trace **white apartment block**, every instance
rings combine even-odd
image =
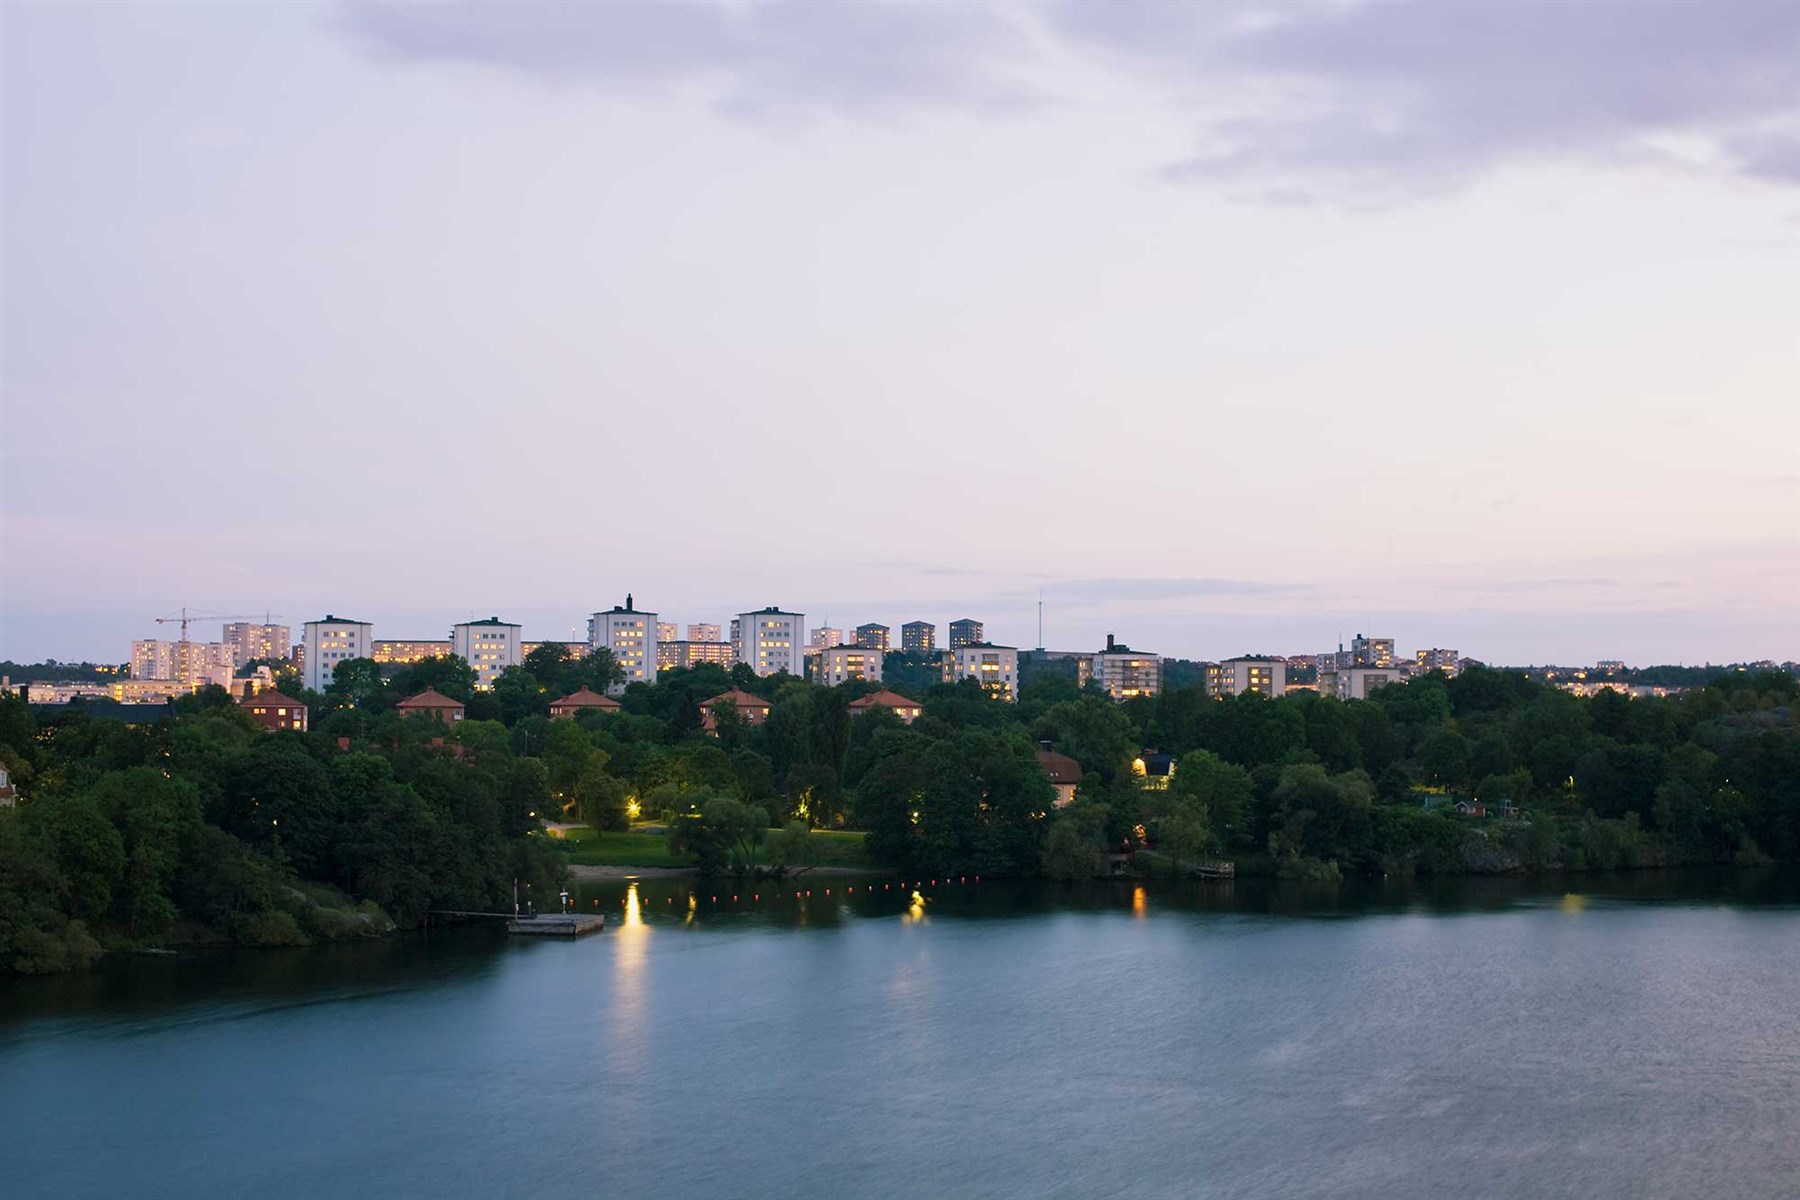
[[[835,627],[827,626],[821,626],[814,629],[810,634],[809,647],[815,651],[843,645],[845,640],[843,630]]]
[[[1016,701],[1018,693],[1018,650],[1014,647],[993,645],[983,642],[973,642],[943,652],[945,682],[955,682],[965,678],[976,679],[991,693],[1009,701]]]
[[[231,651],[233,669],[240,669],[255,659],[287,660],[291,651],[291,633],[288,626],[237,622],[225,624],[223,628],[223,642]]]
[[[680,640],[678,623],[672,622],[664,622],[658,621],[656,627],[658,645]]]
[[[885,651],[869,647],[840,645],[819,649],[814,655],[816,681],[825,686],[837,686],[852,680],[881,681]]]
[[[1453,677],[1459,672],[1459,656],[1457,650],[1441,648],[1419,649],[1415,655],[1416,672],[1421,674],[1436,670]]]
[[[1235,696],[1254,691],[1271,698],[1285,695],[1287,666],[1285,659],[1272,656],[1251,655],[1225,660],[1217,664],[1217,674],[1214,678],[1209,667],[1209,682],[1216,697]]]
[[[303,684],[311,691],[324,691],[330,686],[337,666],[344,661],[356,658],[373,658],[372,625],[358,622],[329,614],[323,620],[308,622],[303,626]]]
[[[1105,649],[1094,654],[1091,660],[1091,677],[1115,700],[1125,700],[1142,696],[1151,697],[1158,695],[1162,687],[1162,660],[1159,655],[1135,652],[1128,647],[1117,643],[1109,633]]]
[[[739,614],[733,621],[735,660],[747,664],[761,677],[785,671],[798,676],[804,674],[805,619],[803,614],[789,613],[772,606],[761,610]]]
[[[658,666],[658,628],[657,613],[635,610],[632,596],[628,594],[625,605],[593,613],[588,624],[590,650],[607,649],[624,672],[623,680],[607,690],[617,696],[632,682],[655,683]]]
[[[235,667],[232,650],[224,643],[183,642],[176,640],[145,639],[133,641],[131,652],[131,675],[133,679],[172,681],[188,684],[216,684],[229,687]]]
[[[687,641],[692,642],[704,642],[717,643],[722,641],[721,628],[718,624],[706,623],[690,623],[687,627]]]
[[[496,616],[484,620],[460,623],[451,627],[450,652],[468,662],[475,672],[478,690],[490,690],[500,675],[508,668],[520,664],[523,656],[519,625],[500,621]]]

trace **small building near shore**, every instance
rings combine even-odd
[[[1042,742],[1036,753],[1037,759],[1055,790],[1054,808],[1061,809],[1073,803],[1083,773],[1080,763],[1071,757],[1054,750],[1049,742]]]
[[[893,711],[902,722],[909,725],[923,714],[920,703],[885,689],[864,696],[850,702],[847,706],[852,715],[862,714],[878,707]]]
[[[702,728],[708,733],[716,735],[717,730],[716,707],[727,704],[733,705],[737,713],[748,725],[759,725],[766,721],[771,711],[770,701],[738,689],[734,689],[704,701],[701,706],[702,712]]]

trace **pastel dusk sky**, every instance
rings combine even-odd
[[[1184,658],[1319,651],[1359,631],[1508,664],[1800,659],[1800,5],[1755,0],[1040,2],[71,3],[12,0],[0,16],[0,658],[120,660],[172,610],[367,619],[378,637],[444,638],[450,622],[495,614],[556,638],[625,597],[685,625],[774,603],[836,626],[979,617],[999,642],[1047,646],[1091,650],[1107,636]]]

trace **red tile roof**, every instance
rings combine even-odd
[[[702,708],[708,710],[719,704],[729,702],[735,704],[738,709],[758,708],[767,709],[771,707],[769,701],[737,688],[702,702]]]
[[[461,709],[466,707],[463,702],[452,699],[431,688],[396,704],[397,709],[410,711],[415,710],[455,708]]]
[[[618,701],[595,692],[588,687],[584,686],[575,692],[551,703],[551,709],[569,707],[592,708],[615,711],[622,707]]]
[[[300,702],[273,689],[266,689],[258,693],[244,696],[239,702],[241,706],[276,707],[303,707]]]
[[[1078,784],[1082,776],[1082,769],[1078,761],[1069,756],[1050,750],[1038,749],[1037,754],[1038,761],[1052,782],[1058,784]]]
[[[883,689],[866,695],[850,702],[847,708],[860,711],[879,706],[891,708],[921,709],[921,703],[888,690]]]

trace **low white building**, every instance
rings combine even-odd
[[[590,651],[606,648],[624,672],[624,680],[608,689],[611,694],[618,695],[632,682],[655,683],[658,666],[658,614],[635,609],[632,595],[628,594],[624,605],[593,613],[588,626]]]
[[[977,679],[987,691],[1008,701],[1016,701],[1018,697],[1018,649],[1014,647],[975,642],[959,646],[943,652],[945,681],[953,683],[965,678]]]
[[[760,677],[784,671],[796,675],[804,675],[805,615],[787,612],[772,606],[761,610],[739,614],[733,621],[733,642],[736,661],[748,664]]]
[[[323,620],[308,622],[303,626],[303,684],[311,691],[324,691],[329,687],[339,664],[350,659],[373,657],[372,625],[328,615]]]
[[[518,665],[523,659],[519,625],[500,621],[496,616],[484,620],[460,623],[451,627],[450,653],[466,660],[475,671],[476,687],[481,690],[490,690],[498,678],[507,668]]]
[[[814,655],[816,681],[825,686],[837,686],[851,680],[882,681],[884,651],[870,647],[838,645],[817,650]]]

